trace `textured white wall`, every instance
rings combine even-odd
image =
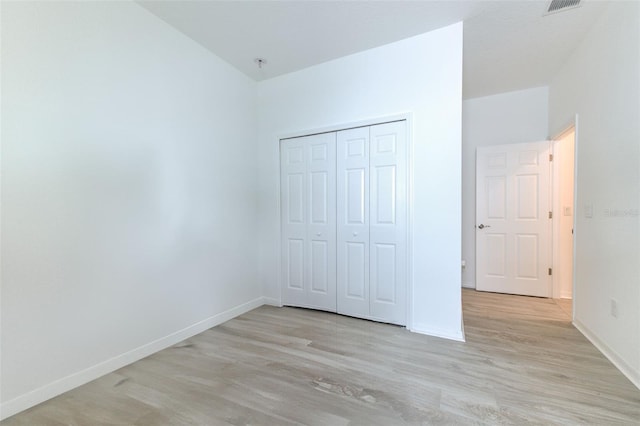
[[[461,117],[462,23],[353,55],[259,83],[258,94],[260,149],[261,238],[262,242],[260,272],[267,298],[280,299],[280,290],[278,281],[279,223],[279,167],[278,140],[281,135],[350,123],[407,112],[413,114],[413,230],[413,315],[409,320],[415,330],[453,338],[461,338],[460,263]]]
[[[569,57],[550,85],[550,129],[552,134],[560,131],[570,123],[577,112],[579,117],[577,132],[577,189],[575,241],[575,323],[640,388],[640,87],[640,2],[612,2],[606,11],[573,54]],[[618,303],[618,318],[611,315],[611,299]],[[592,217],[587,217],[586,211],[591,206],[593,213]]]
[[[255,83],[134,3],[124,2],[2,2],[2,310],[2,409],[5,416],[125,361],[133,361],[137,353],[130,352],[192,326],[258,298],[261,303],[262,290],[257,280],[257,232]]]
[[[494,145],[540,141],[548,139],[548,87],[542,87],[465,100],[463,104],[462,151],[462,257],[466,262],[466,266],[462,271],[462,286],[475,288],[476,258],[476,231],[475,227],[476,189],[476,151],[478,147]]]

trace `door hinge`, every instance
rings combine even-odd
[[[549,210],[548,218],[551,219],[553,218],[553,213],[550,211]]]
[[[553,154],[549,154],[549,161],[552,162],[553,160]]]
[[[552,268],[548,268],[548,275],[551,276],[552,274]]]

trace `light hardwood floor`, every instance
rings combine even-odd
[[[6,420],[2,425],[275,425],[303,424],[308,425],[493,424],[640,424],[640,392],[572,326],[566,308],[553,300],[463,291],[466,344],[410,333],[403,328],[315,311],[291,308],[262,307]]]

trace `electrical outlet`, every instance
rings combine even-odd
[[[619,314],[618,305],[617,301],[614,299],[610,299],[610,313],[612,317],[617,318]]]

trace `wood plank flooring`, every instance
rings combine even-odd
[[[331,425],[508,424],[640,424],[640,392],[571,325],[566,302],[558,304],[555,300],[462,291],[467,344],[411,333],[402,328],[305,309],[262,307],[1,422],[2,426],[25,425]]]

